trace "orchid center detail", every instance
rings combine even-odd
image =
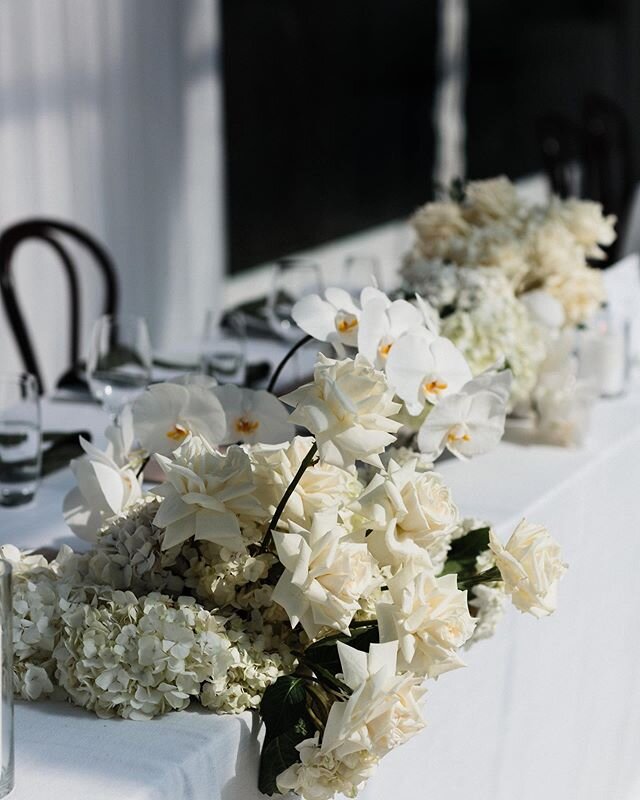
[[[189,430],[180,424],[176,423],[173,428],[166,432],[166,436],[173,441],[180,443],[184,440],[189,433]]]
[[[256,420],[253,420],[246,416],[242,416],[237,418],[234,424],[236,432],[240,434],[253,434],[260,426],[260,422]]]
[[[447,438],[449,443],[457,442],[461,441],[468,442],[471,440],[471,436],[469,435],[467,426],[460,424],[455,425],[449,430]]]
[[[335,326],[337,331],[342,334],[350,333],[358,327],[358,319],[356,315],[343,310],[341,310],[336,314],[335,321]]]
[[[448,384],[446,381],[440,380],[435,379],[435,380],[426,381],[423,385],[423,390],[426,396],[435,395],[440,395],[440,393],[448,389]]]

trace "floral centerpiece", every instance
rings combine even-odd
[[[547,205],[531,205],[521,200],[509,179],[501,177],[452,186],[449,199],[426,204],[415,213],[411,222],[417,237],[400,270],[405,293],[419,292],[440,312],[442,333],[462,350],[476,374],[502,358],[514,373],[509,407],[521,415],[533,410],[539,430],[548,440],[563,444],[580,442],[594,391],[579,381],[577,366],[572,351],[570,330],[588,323],[605,299],[601,270],[590,267],[590,261],[604,258],[602,247],[615,241],[615,217],[603,215],[601,205],[576,199],[564,200],[554,197]]]
[[[565,569],[558,546],[543,527],[522,522],[504,546],[489,526],[461,518],[450,491],[425,455],[396,447],[403,404],[425,415],[421,438],[429,455],[447,448],[465,457],[491,446],[506,404],[505,374],[471,379],[469,367],[454,346],[428,329],[425,314],[407,331],[398,335],[394,306],[377,295],[389,325],[371,353],[336,359],[320,356],[312,382],[283,397],[292,414],[270,393],[209,385],[206,379],[152,386],[108,433],[105,452],[83,443],[87,454],[72,465],[78,484],[65,501],[65,516],[75,532],[94,544],[82,555],[64,547],[53,561],[5,545],[3,555],[14,563],[14,686],[24,699],[59,695],[104,717],[115,715],[136,720],[187,707],[193,700],[219,714],[258,709],[266,727],[259,777],[260,790],[268,794],[292,791],[309,800],[356,795],[383,756],[423,728],[423,698],[429,681],[463,665],[462,649],[491,634],[508,596],[519,610],[543,617],[555,609],[557,583]],[[409,335],[425,342],[418,383],[412,370],[381,370],[376,359],[400,347]],[[342,309],[333,316],[336,334],[344,338],[355,330],[351,314],[364,324],[364,314]],[[147,492],[141,485],[143,466],[152,454],[165,477]],[[295,435],[294,425],[306,428],[306,435]]]

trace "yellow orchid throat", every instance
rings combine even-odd
[[[336,316],[335,326],[337,331],[342,334],[350,333],[358,327],[358,320],[355,315],[347,313],[341,313]]]
[[[432,380],[423,384],[423,389],[426,394],[439,394],[444,391],[448,388],[448,384],[444,381]]]
[[[382,358],[386,359],[388,356],[393,346],[393,341],[388,343],[380,344],[378,348],[378,353]]]
[[[243,416],[236,419],[234,426],[237,433],[246,435],[254,433],[260,427],[260,422]]]
[[[451,443],[462,441],[467,442],[471,441],[471,437],[461,425],[457,425],[450,429],[447,438],[448,442]]]
[[[166,437],[178,443],[182,442],[186,438],[190,431],[180,424],[176,423],[173,428],[166,433]]]

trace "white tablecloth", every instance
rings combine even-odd
[[[426,703],[427,730],[385,759],[362,796],[366,800],[422,798],[516,800],[635,800],[640,794],[640,668],[640,626],[637,621],[640,602],[640,537],[635,516],[640,460],[640,390],[623,399],[599,403],[595,411],[590,442],[580,451],[502,443],[494,453],[467,464],[447,460],[441,466],[463,512],[492,520],[505,537],[521,516],[545,523],[562,543],[571,568],[561,585],[559,609],[551,618],[541,621],[510,611],[496,637],[478,645],[466,655],[469,668],[447,674],[431,684]],[[16,800],[59,798],[74,800],[250,800],[261,797],[255,789],[260,736],[255,716],[219,717],[195,709],[148,722],[104,721],[70,705],[18,703],[16,709]],[[20,510],[0,510],[0,539],[25,547],[71,541],[59,516],[62,494],[71,483],[70,474],[60,473],[45,481],[34,506]],[[94,424],[100,412],[93,408],[58,405],[46,407],[47,426],[76,428]]]

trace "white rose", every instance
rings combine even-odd
[[[595,314],[606,297],[603,278],[600,270],[586,267],[569,273],[554,274],[547,278],[543,288],[563,305],[568,322],[574,325],[586,322]]]
[[[343,680],[353,691],[347,701],[334,703],[330,710],[322,741],[322,753],[334,753],[339,760],[344,761],[352,754],[364,750],[379,759],[396,747],[402,744],[423,728],[425,724],[421,713],[420,702],[426,691],[422,686],[422,680],[410,673],[396,674],[397,642],[370,645],[369,653],[364,653],[339,642],[337,646],[342,668]]]
[[[417,250],[419,255],[424,258],[431,258],[446,257],[448,249],[448,240],[467,236],[469,229],[469,223],[464,219],[460,206],[452,202],[434,202],[425,205],[417,210],[410,221],[417,235]]]
[[[444,672],[464,666],[456,651],[472,636],[476,624],[469,612],[467,602],[467,592],[457,589],[457,576],[452,574],[438,578],[415,564],[402,569],[387,582],[389,591],[386,600],[376,606],[382,642],[399,641],[399,667],[427,677],[436,677]]]
[[[617,220],[614,215],[603,216],[603,209],[600,203],[571,198],[563,201],[556,200],[551,206],[566,226],[580,246],[584,249],[586,256],[590,258],[604,258],[606,255],[598,245],[609,246],[616,240],[615,224]]]
[[[515,186],[506,176],[499,176],[494,178],[469,182],[465,187],[465,201],[463,207],[463,216],[471,223],[477,225],[491,224],[493,221],[516,215],[520,205]]]
[[[166,528],[161,547],[166,550],[191,538],[210,541],[236,552],[244,550],[246,543],[242,537],[241,522],[248,524],[267,521],[268,513],[255,497],[255,484],[248,455],[239,447],[230,447],[225,455],[216,452],[207,442],[196,437],[191,437],[176,450],[170,459],[160,455],[155,456],[166,475],[166,482],[155,488],[154,492],[164,498],[154,519],[155,526]]]
[[[315,515],[309,531],[291,523],[289,533],[274,532],[273,536],[279,558],[285,569],[273,593],[273,600],[285,609],[294,628],[300,621],[309,638],[315,638],[324,626],[346,632],[353,617],[360,607],[359,601],[381,583],[377,566],[370,554],[366,544],[349,541],[347,531],[337,523],[337,513],[333,511]]]
[[[315,435],[321,461],[343,468],[351,467],[357,459],[381,467],[379,454],[396,439],[395,434],[402,425],[391,419],[400,409],[400,405],[393,401],[393,394],[383,373],[373,368],[363,356],[359,355],[354,359],[334,360],[320,354],[314,373],[314,381],[285,396],[282,400],[295,408],[289,419],[294,423],[302,425]]]
[[[394,461],[390,461],[386,476],[376,475],[359,499],[353,505],[354,510],[365,518],[373,531],[367,539],[370,549],[380,564],[396,567],[405,561],[427,557],[426,563],[433,563],[435,571],[444,564],[452,532],[458,523],[459,517],[458,511],[452,500],[450,491],[437,473],[420,471],[418,459],[414,458],[401,466]]]
[[[343,794],[347,797],[354,799],[368,778],[375,772],[378,761],[376,757],[364,750],[352,753],[340,760],[334,752],[324,752],[319,741],[319,733],[314,738],[305,740],[296,746],[299,753],[300,761],[294,764],[278,776],[276,781],[280,793],[294,792],[307,800],[331,800],[337,794]]]
[[[507,591],[511,596],[513,604],[521,611],[540,617],[551,614],[556,609],[557,583],[567,569],[567,565],[562,561],[560,547],[543,526],[531,524],[523,519],[516,528],[505,547],[501,544],[491,530],[490,535],[490,548],[493,552]]]
[[[285,507],[282,518],[308,528],[315,513],[335,507],[339,508],[351,502],[362,490],[355,468],[342,469],[326,463],[320,462],[306,469]],[[257,497],[272,514],[287,488],[291,483],[313,442],[312,437],[296,437],[290,444],[273,446],[257,445],[250,448],[249,454],[253,464]]]

